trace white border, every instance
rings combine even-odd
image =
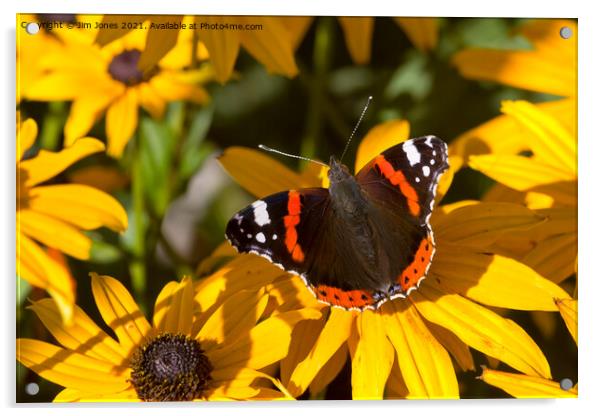
[[[336,402],[332,403],[312,402],[286,404],[252,403],[239,406],[216,404],[199,407],[187,405],[148,405],[143,411],[161,416],[171,407],[179,414],[221,414],[225,411],[256,415],[288,413],[294,415],[317,411],[332,415],[343,410],[345,414],[362,415],[373,409],[383,414],[412,413],[446,415],[486,414],[507,416],[511,413],[535,412],[549,414],[592,414],[594,408],[600,409],[602,380],[601,355],[600,304],[602,274],[600,270],[601,196],[602,136],[600,122],[602,91],[600,79],[602,72],[600,43],[602,39],[602,17],[592,0],[552,0],[537,2],[510,0],[495,2],[481,2],[466,0],[442,1],[402,1],[372,0],[353,3],[349,1],[299,0],[293,3],[279,0],[263,1],[234,0],[227,3],[215,0],[149,0],[138,2],[88,0],[75,2],[71,0],[22,0],[18,2],[2,2],[3,60],[1,81],[5,95],[0,112],[3,127],[2,150],[3,165],[1,217],[2,235],[0,253],[5,272],[2,277],[4,302],[3,340],[0,344],[4,361],[2,383],[2,403],[9,408],[8,413],[39,412],[54,414],[82,414],[105,415],[108,407],[113,412],[139,411],[140,407],[116,404],[101,406],[14,406],[14,301],[15,297],[14,258],[14,191],[15,187],[14,160],[14,89],[15,13],[20,12],[76,12],[81,13],[256,14],[358,15],[545,17],[579,17],[579,241],[580,303],[579,400],[507,400],[503,401],[469,400],[458,402]]]

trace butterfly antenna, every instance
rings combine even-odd
[[[361,122],[370,104],[373,97],[369,96],[367,101],[357,122],[347,142],[343,152],[340,158],[340,161],[342,161],[345,154],[353,137]]]
[[[297,155],[295,155],[283,152],[269,147],[259,143],[258,147],[263,150],[270,152],[276,153],[281,155],[303,160],[311,162],[327,167],[329,167],[328,165],[319,161],[315,160],[305,157]]]

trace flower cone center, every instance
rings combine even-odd
[[[131,381],[140,399],[144,401],[188,401],[200,397],[206,389],[211,378],[210,374],[212,370],[211,363],[201,348],[199,342],[184,335],[166,334],[161,334],[146,343],[135,352],[131,363]]]
[[[140,50],[134,49],[130,50],[126,50],[115,56],[109,64],[108,71],[112,78],[129,86],[132,86],[143,81],[143,74],[137,67],[141,54]]]

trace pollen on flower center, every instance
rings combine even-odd
[[[108,71],[112,78],[125,84],[131,86],[140,83],[143,79],[143,74],[137,67],[141,54],[140,50],[134,49],[126,50],[115,56],[109,64]]]
[[[210,375],[212,368],[210,361],[201,348],[199,342],[184,335],[166,333],[149,340],[134,353],[131,363],[131,381],[140,399],[144,401],[189,401],[201,396],[206,389],[211,379]]]

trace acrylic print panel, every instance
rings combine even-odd
[[[17,402],[71,402],[383,399],[534,398],[577,397],[577,20],[563,19],[259,16],[25,15],[17,15]],[[260,150],[259,144],[313,161]]]

